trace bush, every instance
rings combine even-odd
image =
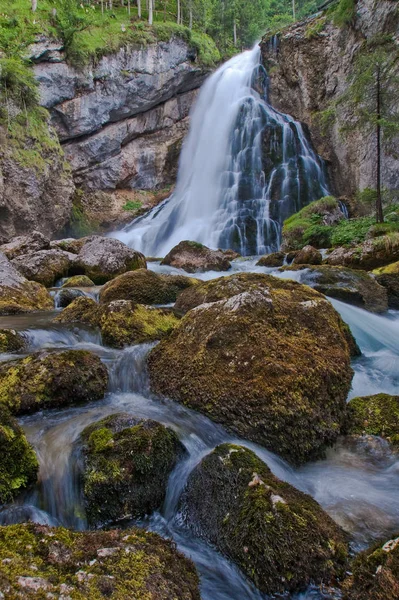
[[[15,58],[6,57],[0,59],[0,86],[3,101],[7,101],[10,97],[20,107],[28,108],[37,104],[38,96],[38,87],[33,72],[23,60],[17,57]]]
[[[340,1],[333,11],[333,20],[334,24],[340,27],[347,25],[352,21],[355,15],[356,9],[356,0],[340,0]]]

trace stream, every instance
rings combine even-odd
[[[314,497],[329,514],[349,533],[353,551],[359,551],[375,539],[388,536],[399,528],[399,496],[398,492],[399,460],[390,453],[386,442],[376,439],[371,446],[361,442],[341,441],[327,452],[325,459],[294,469],[278,456],[255,444],[233,437],[222,428],[205,417],[172,401],[157,399],[150,394],[146,369],[146,356],[154,344],[143,344],[119,350],[103,347],[98,333],[80,327],[56,325],[52,321],[57,311],[45,313],[0,317],[0,328],[13,328],[22,332],[28,340],[30,353],[41,349],[87,349],[99,355],[109,370],[110,376],[108,393],[102,401],[67,409],[43,411],[19,420],[36,451],[40,464],[39,483],[17,502],[4,508],[0,513],[0,524],[7,524],[29,520],[52,525],[62,525],[80,530],[86,527],[79,477],[80,469],[77,441],[83,429],[92,423],[112,413],[127,412],[137,417],[154,419],[174,429],[188,451],[187,456],[176,467],[170,478],[166,499],[161,510],[137,524],[174,539],[179,549],[194,561],[201,577],[201,593],[203,600],[256,600],[264,598],[229,561],[180,526],[177,508],[178,499],[190,472],[199,461],[217,445],[226,441],[242,444],[253,450],[268,465],[275,475]],[[399,393],[399,311],[390,311],[383,315],[376,315],[336,300],[330,300],[351,329],[362,351],[362,356],[353,361],[354,376],[350,397],[380,392]],[[300,277],[299,272],[280,272],[255,266],[256,259],[234,261],[232,270],[223,274],[214,272],[198,274],[201,279],[208,279],[241,271],[253,271],[273,274],[282,277]],[[290,597],[303,600],[340,598],[338,591],[310,589],[306,593]],[[186,273],[152,262],[148,267],[157,272]],[[2,354],[0,362],[16,356]],[[95,298],[99,289],[89,292]]]

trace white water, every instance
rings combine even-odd
[[[213,248],[233,248],[243,255],[261,254],[279,247],[281,222],[306,204],[329,193],[322,161],[314,152],[300,123],[272,108],[267,101],[267,76],[260,62],[260,49],[257,44],[253,50],[242,53],[221,66],[206,82],[202,88],[191,116],[190,130],[182,149],[176,189],[172,196],[145,216],[138,219],[126,228],[111,235],[149,256],[163,256],[175,245],[183,240],[194,240]]]

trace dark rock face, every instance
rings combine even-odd
[[[0,527],[0,594],[13,597],[46,597],[51,594],[61,598],[84,598],[91,600],[110,597],[119,598],[142,598],[148,600],[200,600],[199,581],[193,563],[177,551],[173,543],[142,529],[133,529],[87,532],[75,532],[62,528],[55,528],[34,524]]]
[[[383,273],[375,276],[379,285],[383,286],[387,290],[388,300],[388,306],[392,309],[399,310],[399,273]]]
[[[215,251],[199,243],[190,241],[182,241],[170,251],[160,264],[172,266],[176,268],[180,268],[190,273],[201,272],[213,270],[218,271],[225,271],[230,269],[231,265],[226,255],[220,250]]]
[[[306,286],[261,274],[240,274],[204,283],[185,291],[177,303],[189,311],[170,335],[151,351],[148,362],[152,391],[181,402],[205,414],[246,438],[260,443],[295,463],[300,463],[320,455],[324,446],[334,441],[345,419],[347,395],[352,377],[346,328],[338,314],[323,296]]]
[[[179,457],[184,453],[184,448],[173,431],[154,421],[137,419],[126,414],[118,414],[106,418],[85,429],[82,435],[84,446],[84,465],[83,482],[87,517],[90,526],[96,527],[123,519],[141,517],[149,514],[160,507],[165,497],[168,478]]]
[[[0,364],[0,404],[7,406],[13,414],[20,414],[29,413],[48,408],[59,407],[102,399],[107,389],[108,379],[108,371],[98,356],[83,350],[69,350],[67,351],[31,355],[25,358]]]
[[[216,547],[235,562],[262,592],[269,594],[303,589],[310,581],[327,583],[344,573],[348,547],[343,532],[312,498],[276,478],[265,464],[251,450],[224,443],[203,459],[190,475],[180,500],[180,513],[184,524]]]

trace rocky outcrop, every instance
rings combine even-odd
[[[331,106],[347,88],[347,80],[352,70],[355,56],[365,38],[378,34],[393,34],[398,41],[399,20],[396,3],[391,0],[359,0],[356,4],[356,15],[351,25],[339,27],[333,24],[330,19],[320,15],[289,27],[279,35],[276,41],[264,38],[261,44],[263,60],[270,77],[270,99],[273,106],[308,125],[316,151],[328,162],[335,192],[349,195],[365,187],[375,188],[375,175],[376,167],[374,141],[372,134],[366,131],[353,131],[344,138],[341,133],[342,127],[349,123],[351,116],[343,106],[339,108],[335,122],[329,126],[325,136],[318,114]],[[398,178],[399,162],[397,158],[398,143],[396,142],[396,152],[383,157],[382,179],[386,187],[393,189],[398,188]]]

